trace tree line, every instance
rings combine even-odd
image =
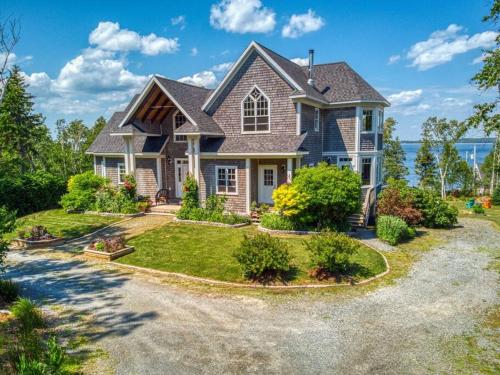
[[[464,195],[476,194],[486,190],[492,193],[499,186],[500,178],[500,154],[498,137],[500,130],[500,115],[498,108],[500,97],[500,33],[496,40],[496,44],[492,49],[484,51],[483,66],[471,79],[480,91],[496,90],[496,96],[493,101],[479,104],[474,106],[473,115],[464,121],[450,120],[444,118],[430,117],[422,125],[421,146],[418,151],[415,162],[415,171],[419,179],[419,186],[423,188],[437,190],[444,199],[449,191],[454,190]],[[393,134],[397,123],[393,118],[387,118],[384,123],[384,179],[386,183],[390,178],[405,179],[409,171],[405,165],[406,156],[398,137],[394,138]],[[457,141],[471,129],[482,129],[487,137],[493,136],[495,140],[493,148],[481,166],[480,171],[474,170],[474,166],[470,166],[467,161],[461,158],[456,148]],[[500,15],[500,0],[494,0],[490,13],[483,18],[483,22],[492,22],[497,28]]]
[[[9,72],[2,89],[0,100],[0,207],[5,206],[10,210],[17,210],[18,214],[23,214],[57,206],[60,196],[66,191],[66,183],[70,176],[92,169],[92,157],[84,153],[107,122],[100,116],[91,127],[87,126],[81,119],[67,122],[63,119],[57,120],[55,126],[56,133],[52,135],[42,114],[34,110],[33,96],[29,93],[27,85],[19,68],[15,65]]]

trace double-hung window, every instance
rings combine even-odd
[[[314,131],[319,132],[320,128],[320,110],[319,108],[315,108],[314,111]]]
[[[269,99],[256,87],[252,89],[252,90],[242,102],[242,128],[243,132],[267,132],[270,130]]]
[[[371,185],[372,164],[372,158],[362,158],[361,169],[362,185],[365,186]]]
[[[378,114],[378,133],[383,133],[384,127],[384,113],[383,111],[379,111]]]
[[[363,116],[362,131],[365,132],[372,132],[373,130],[373,110],[363,110]]]
[[[184,124],[187,120],[184,114],[179,111],[178,111],[176,112],[175,112],[173,121],[174,125],[174,132]],[[180,143],[183,142],[187,142],[187,136],[185,135],[174,135],[174,142]]]
[[[119,184],[123,184],[125,181],[126,171],[125,164],[123,163],[118,163],[117,166],[118,182]]]
[[[237,195],[237,168],[233,166],[216,166],[216,185],[217,183],[216,190],[217,194],[222,194]]]

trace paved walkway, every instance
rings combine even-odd
[[[425,253],[407,277],[366,295],[350,299],[301,297],[271,302],[257,298],[220,296],[186,291],[182,288],[151,281],[125,273],[114,272],[74,259],[52,259],[26,252],[10,252],[7,275],[22,285],[25,292],[34,298],[43,298],[49,303],[69,306],[79,312],[92,315],[98,328],[89,333],[91,340],[107,350],[118,374],[405,374],[452,373],[448,356],[442,345],[443,341],[472,330],[480,315],[500,302],[497,285],[498,274],[488,266],[495,254],[484,250],[500,244],[500,234],[486,222],[462,221],[464,226],[443,234],[445,244]]]
[[[122,235],[127,239],[134,237],[152,229],[156,228],[172,221],[172,216],[150,215],[145,215],[137,217],[125,219],[114,224],[94,234],[75,239],[57,247],[60,250],[73,251],[78,250],[90,243],[93,239],[104,236],[118,235]]]

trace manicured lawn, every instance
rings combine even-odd
[[[450,198],[449,203],[455,206],[459,211],[459,215],[460,217],[481,219],[491,221],[495,223],[496,225],[500,226],[500,206],[494,206],[490,209],[485,209],[485,215],[479,214],[474,214],[471,209],[467,209],[465,205],[466,201],[460,199],[451,200]]]
[[[75,238],[79,237],[122,219],[115,217],[81,214],[68,214],[62,209],[53,209],[32,214],[22,217],[17,220],[15,231],[4,236],[5,240],[11,240],[17,236],[17,230],[25,229],[35,225],[42,225],[46,227],[50,233],[58,237],[71,238]]]
[[[258,232],[253,225],[237,229],[172,223],[148,232],[132,239],[128,243],[136,248],[135,252],[117,260],[117,262],[165,271],[177,272],[220,280],[241,282],[245,281],[238,263],[233,256],[233,252],[239,245],[245,234],[254,234]],[[293,259],[294,271],[290,281],[295,284],[315,282],[308,276],[309,264],[309,257],[302,243],[308,237],[302,236],[281,236],[289,245]],[[360,266],[355,276],[360,279],[370,277],[384,271],[385,265],[382,257],[370,248],[363,246],[359,252],[352,256],[352,261]]]

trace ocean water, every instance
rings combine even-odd
[[[458,143],[456,147],[461,157],[468,160],[469,165],[473,166],[473,161],[471,157],[474,151],[474,145],[476,148],[476,155],[477,163],[481,166],[486,156],[492,151],[494,144],[492,143]],[[420,147],[421,143],[402,143],[402,147],[406,153],[406,165],[409,170],[409,174],[407,178],[411,186],[418,184],[418,178],[416,175],[414,166],[417,152]]]

